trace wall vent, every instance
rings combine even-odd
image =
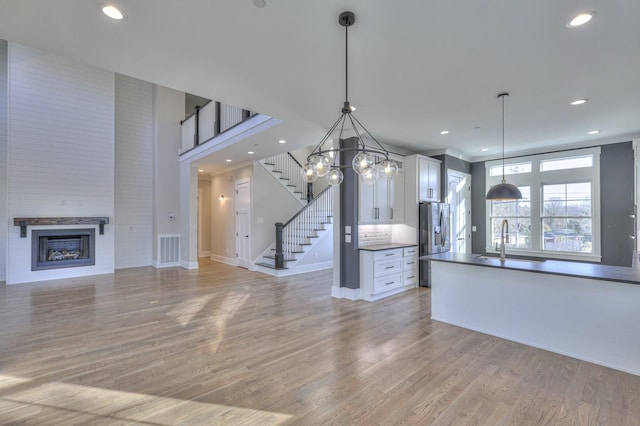
[[[158,248],[158,267],[180,266],[180,234],[167,234],[165,235],[159,235]]]

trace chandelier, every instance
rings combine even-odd
[[[392,180],[398,173],[398,164],[393,160],[389,159],[389,153],[353,114],[355,107],[351,106],[348,99],[348,28],[355,23],[355,13],[347,11],[339,15],[339,24],[345,28],[345,100],[339,117],[307,158],[307,162],[302,171],[304,178],[307,182],[313,182],[322,176],[332,185],[338,185],[342,182],[344,175],[336,161],[339,154],[348,151],[355,152],[351,166],[362,182],[366,184],[374,184],[379,177]],[[345,128],[352,129],[354,136],[357,140],[356,147],[343,147],[343,135]],[[338,132],[338,147],[323,148],[326,142],[329,141],[334,132]],[[375,143],[367,145],[365,139]]]

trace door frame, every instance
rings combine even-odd
[[[460,179],[466,179],[467,184],[467,188],[465,196],[466,216],[467,221],[466,225],[468,230],[468,235],[465,247],[465,253],[472,253],[472,240],[471,207],[471,183],[472,175],[468,173],[463,172],[453,169],[447,168],[446,172],[447,180],[446,190],[447,192],[446,201],[450,206],[450,213],[453,213],[454,210],[452,206],[449,190],[449,185],[451,181],[451,176]],[[451,217],[450,224],[457,224],[457,220]],[[450,231],[452,237],[457,234],[452,228]],[[452,239],[452,250],[454,246],[454,242]]]
[[[236,246],[236,265],[245,268],[250,269],[251,265],[251,179],[248,177],[234,180],[234,189],[236,193],[235,200],[235,230],[236,238],[235,242]],[[238,187],[245,184],[248,185],[249,191],[249,201],[248,206],[246,206],[248,212],[247,219],[247,228],[248,242],[247,240],[248,248],[248,252],[246,262],[243,258],[242,261],[238,255],[239,251],[239,230],[240,230],[238,217],[239,217],[238,213],[241,207],[240,202]]]

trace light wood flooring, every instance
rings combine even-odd
[[[214,262],[203,261],[200,270],[137,268],[121,270],[111,275],[8,286],[0,284],[0,424],[63,425],[210,425],[331,424],[504,425],[640,425],[640,377],[430,320],[430,289],[419,288],[375,303],[330,298],[331,270],[280,279]]]

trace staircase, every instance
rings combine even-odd
[[[269,157],[259,161],[280,183],[285,189],[289,192],[303,205],[304,205],[313,198],[310,188],[312,186],[303,179],[302,170],[302,166],[288,151],[287,153]]]
[[[317,253],[319,247],[325,248],[327,244],[332,245],[333,214],[333,187],[329,186],[314,198],[307,202],[307,194],[311,194],[311,188],[302,178],[301,166],[290,154],[286,153],[259,161],[282,183],[283,187],[304,204],[300,211],[285,223],[277,223],[275,227],[275,241],[264,251],[255,265],[257,270],[276,276],[307,272],[314,270],[325,269],[332,266],[332,262],[322,261],[314,262],[315,258],[307,258],[315,248]],[[304,267],[299,264],[305,258]],[[333,249],[331,245],[329,251]]]

